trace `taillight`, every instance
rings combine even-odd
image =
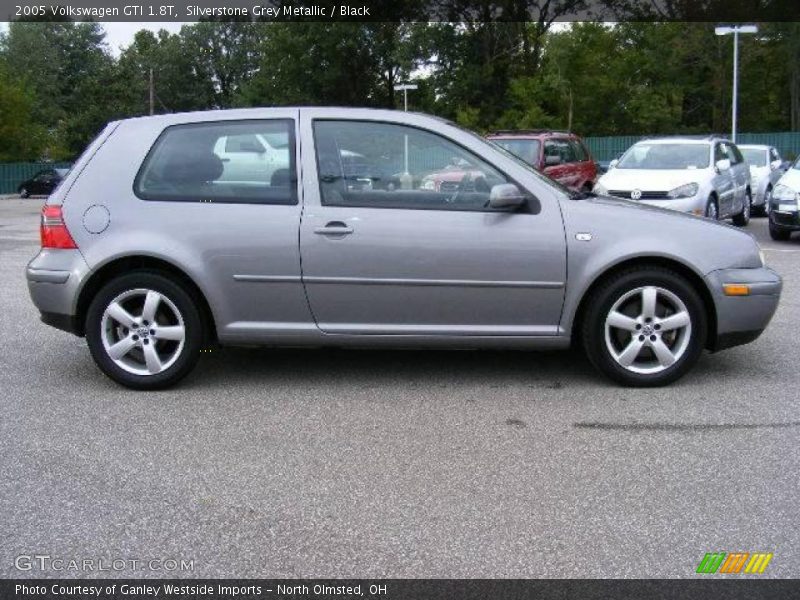
[[[40,232],[41,244],[43,248],[76,249],[77,247],[68,230],[64,221],[61,206],[52,206],[44,205],[41,216]]]

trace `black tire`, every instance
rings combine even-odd
[[[754,213],[761,217],[768,217],[769,208],[768,210],[769,200],[771,195],[772,187],[770,184],[765,192],[765,202],[761,206],[757,207],[757,211],[758,212]]]
[[[619,384],[632,387],[654,387],[666,385],[679,379],[695,365],[705,346],[708,333],[707,313],[700,295],[688,280],[679,274],[666,268],[653,266],[649,267],[632,268],[616,274],[600,284],[587,300],[587,309],[583,317],[581,334],[585,351],[590,362],[602,373]],[[675,363],[656,374],[634,373],[618,363],[607,347],[605,333],[605,320],[616,301],[629,292],[645,286],[655,286],[665,289],[679,298],[685,305],[691,319],[691,333],[685,350]]]
[[[745,201],[742,210],[739,214],[733,216],[732,220],[734,225],[738,227],[743,227],[749,224],[752,207],[752,197],[751,192],[747,189],[745,197]]]
[[[710,195],[707,202],[704,215],[707,218],[714,220],[719,220],[719,207],[715,197]]]
[[[769,233],[772,240],[779,241],[788,241],[791,235],[791,230],[785,229],[780,227],[776,225],[770,220],[769,225]]]
[[[174,385],[190,373],[198,361],[204,338],[203,323],[197,302],[184,287],[159,272],[142,270],[123,275],[110,281],[94,297],[87,311],[85,332],[88,345],[93,358],[98,367],[111,379],[124,386],[138,390],[150,390],[163,389]],[[144,289],[156,291],[174,304],[183,318],[184,332],[183,346],[172,364],[167,368],[155,374],[145,375],[133,374],[118,366],[108,354],[103,343],[102,321],[105,310],[115,298],[128,290]]]
[[[25,187],[21,187],[19,190],[19,194],[21,198],[26,199],[30,197],[30,194]]]

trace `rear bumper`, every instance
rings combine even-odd
[[[754,341],[768,325],[777,308],[782,288],[782,278],[771,269],[764,267],[753,269],[724,269],[711,272],[705,278],[712,295],[717,315],[716,337],[709,342],[710,349],[716,351]],[[750,294],[746,296],[726,296],[723,291],[723,284],[745,284],[750,288]]]
[[[80,335],[80,328],[76,317],[77,301],[83,279],[89,272],[89,267],[78,250],[43,249],[28,265],[26,271],[29,293],[34,304],[40,312],[42,321],[57,328]]]

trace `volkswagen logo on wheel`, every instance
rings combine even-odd
[[[630,194],[630,198],[633,200],[640,200],[642,196],[642,191],[638,189],[633,189]]]

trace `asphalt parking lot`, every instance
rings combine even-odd
[[[748,227],[765,248],[768,263],[784,276],[785,289],[779,310],[765,334],[752,344],[702,358],[696,370],[672,387],[654,390],[622,389],[599,377],[579,353],[287,350],[222,349],[203,357],[200,367],[176,390],[138,394],[116,386],[94,367],[84,341],[41,324],[27,293],[23,266],[38,250],[38,214],[43,200],[2,199],[0,208],[0,576],[94,576],[84,572],[17,571],[17,556],[39,554],[66,559],[192,559],[192,572],[114,570],[102,576],[297,577],[691,577],[706,551],[773,552],[774,557],[763,577],[800,577],[800,476],[800,354],[797,349],[800,308],[800,237],[784,244],[769,241],[765,219],[754,219]]]

